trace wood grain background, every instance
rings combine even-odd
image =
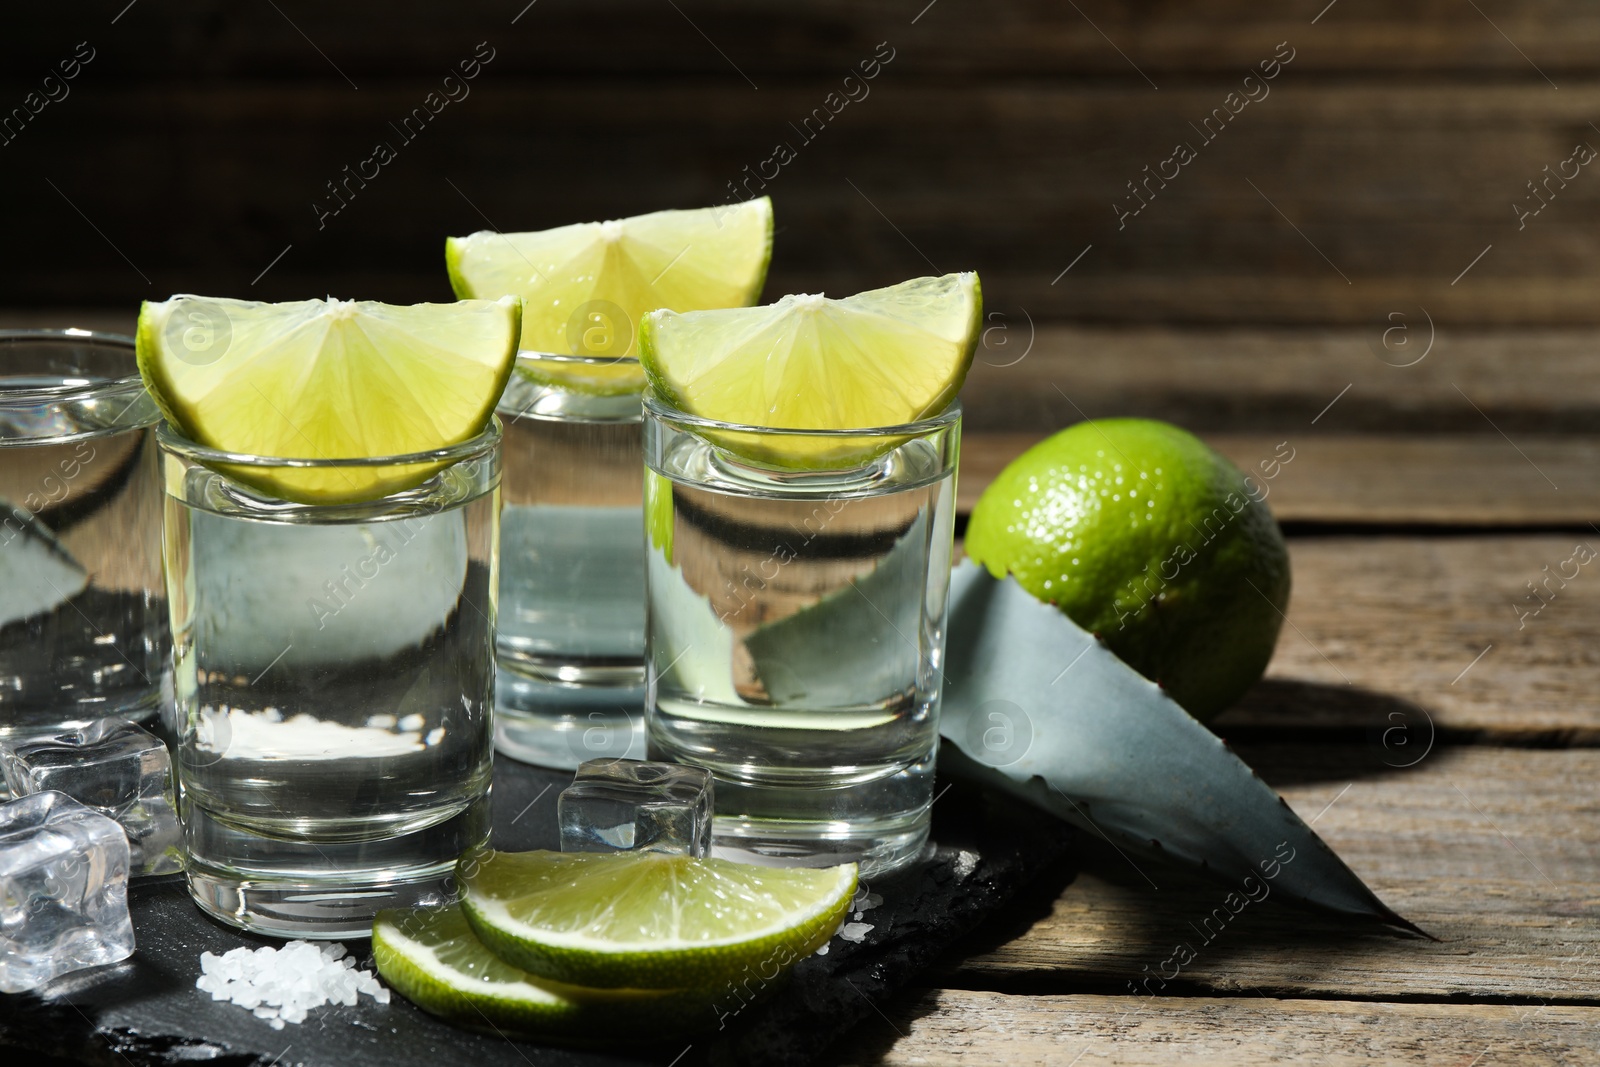
[[[1513,204],[1533,205],[1527,183],[1600,136],[1600,12],[1577,0],[1385,3],[1380,0],[1294,0],[1286,3],[908,0],[775,2],[512,0],[246,4],[101,0],[9,10],[0,52],[0,118],[86,40],[96,57],[0,150],[0,220],[8,239],[5,303],[114,304],[184,289],[284,299],[329,293],[406,301],[448,296],[439,256],[442,236],[482,228],[521,229],[725,200],[731,183],[787,142],[797,153],[770,183],[780,231],[767,297],[806,288],[841,293],[935,270],[980,269],[992,309],[1018,320],[1339,323],[1382,328],[1396,311],[1444,325],[1597,322],[1600,184],[1585,168],[1521,224]],[[495,58],[409,144],[391,130],[485,40]],[[1295,58],[1209,143],[1193,130],[1259,63],[1286,49]],[[384,139],[397,156],[321,230],[313,203]],[[794,128],[884,43],[894,58],[808,143]],[[1182,140],[1197,146],[1197,157],[1120,229],[1115,205]]]

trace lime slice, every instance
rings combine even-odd
[[[814,952],[831,937],[845,915],[856,885],[855,864],[826,868],[766,868],[713,859],[645,853],[564,853],[542,852],[468,854],[458,868],[464,887],[463,910],[480,939],[500,958],[541,977],[586,986],[660,989],[721,987],[748,968],[768,979]]]
[[[137,332],[137,361],[146,385],[170,422],[194,442],[217,450],[280,458],[343,459],[397,456],[443,448],[475,438],[488,423],[514,363],[521,307],[516,299],[405,306],[333,300],[268,303],[182,295],[142,305]],[[266,493],[301,503],[342,503],[374,499],[422,483],[440,468],[438,463],[361,468],[228,468],[226,472]]]
[[[589,362],[525,361],[520,370],[530,378],[595,393],[614,394],[640,389],[644,381],[636,364],[610,362],[636,353],[639,320],[657,307],[681,311],[746,306],[758,299],[771,257],[772,203],[765,197],[736,205],[690,210],[664,211],[600,223],[581,223],[542,231],[504,234],[486,231],[446,241],[446,265],[456,294],[464,298],[522,297],[527,301],[520,344],[523,350],[585,357]]]
[[[780,429],[839,430],[896,426],[938,414],[956,397],[971,364],[981,325],[981,290],[976,273],[920,278],[834,301],[819,295],[792,295],[763,307],[679,313],[663,309],[646,316],[641,329],[641,362],[655,392],[684,412],[723,422]],[[778,437],[723,433],[714,439],[745,457],[788,467],[817,467],[860,458],[895,444],[865,437]]]
[[[709,1026],[717,1020],[710,993],[650,990],[588,989],[538,979],[500,960],[477,939],[457,905],[446,907],[380,912],[373,925],[373,952],[379,973],[390,986],[424,1010],[448,1020],[474,1029],[524,1035],[626,1039],[631,1032],[641,1041],[663,1036],[663,1030],[678,1032]]]

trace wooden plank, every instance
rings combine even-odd
[[[1112,1063],[1128,1067],[1248,1067],[1309,1062],[1330,1067],[1367,1067],[1371,1064],[1432,1065],[1562,1065],[1592,1061],[1600,1052],[1600,1009],[1589,1007],[1328,1002],[1243,998],[1159,998],[1147,1001],[1111,996],[1022,996],[949,989],[925,993],[881,1019],[862,1024],[847,1047],[838,1048],[825,1062],[900,1065],[1095,1065]]]
[[[71,98],[40,113],[6,149],[13,162],[0,176],[8,236],[34,253],[8,290],[15,301],[96,302],[198,289],[285,298],[331,292],[399,300],[437,299],[448,292],[439,260],[439,236],[482,228],[528,229],[769,192],[778,197],[778,243],[768,293],[857,290],[932,270],[979,269],[992,309],[1041,320],[1347,322],[1381,331],[1394,311],[1440,323],[1596,323],[1600,247],[1581,236],[1600,210],[1600,185],[1578,173],[1537,216],[1520,220],[1512,204],[1532,195],[1527,183],[1569,157],[1600,108],[1600,82],[1578,79],[1562,86],[1413,82],[1369,85],[1281,73],[1270,96],[1244,109],[1211,141],[1195,130],[1237,83],[1219,75],[1166,87],[900,77],[890,65],[865,100],[846,106],[815,135],[798,132],[838,79],[777,82],[757,92],[703,76],[662,86],[642,78],[542,79],[488,71],[411,141],[392,129],[438,87],[435,79],[379,80],[356,92],[330,74],[322,83],[220,82],[198,93],[189,85],[81,81]],[[1135,216],[1128,183],[1159,167],[1181,141],[1198,152]],[[81,169],[81,145],[134,161],[112,182],[97,181]],[[348,178],[382,140],[397,154],[363,186]],[[338,215],[328,182],[353,181]]]
[[[1600,694],[1592,683],[1600,660],[1595,620],[1600,617],[1600,561],[1586,554],[1600,549],[1600,536],[1590,534],[1528,536],[1295,538],[1290,545],[1294,584],[1288,617],[1265,680],[1216,722],[1219,730],[1337,728],[1381,732],[1395,724],[1408,724],[1416,740],[1435,730],[1516,742],[1600,743]]]
[[[980,988],[1008,988],[1007,981],[1032,991],[1086,990],[1139,996],[1214,993],[1376,998],[1491,997],[1600,1002],[1600,909],[1594,894],[1600,871],[1593,830],[1600,807],[1592,784],[1600,773],[1600,752],[1437,747],[1412,766],[1399,766],[1417,751],[1378,742],[1368,746],[1240,746],[1240,752],[1386,901],[1439,939],[1439,943],[1349,927],[1266,899],[1233,910],[1224,905],[1229,887],[1196,879],[1144,858],[1131,862],[1085,835],[1085,869],[1030,926],[990,932],[995,937],[1017,936],[953,963],[937,982]],[[1193,957],[1180,965],[1179,946],[1188,946]]]
[[[1305,435],[1289,437],[1205,434],[1203,438],[1255,478],[1280,523],[1457,525],[1476,528],[1539,525],[1583,525],[1600,519],[1600,437],[1524,437],[1515,448],[1498,435],[1357,436]],[[986,487],[1007,464],[1046,435],[977,433],[964,435],[958,497],[960,510],[968,513]]]
[[[1435,434],[1509,434],[1520,447],[1531,434],[1592,433],[1600,423],[1600,381],[1592,372],[1600,335],[1579,329],[1465,329],[1442,326],[1431,334],[1426,320],[1415,307],[1397,320],[1378,319],[1367,329],[1113,327],[1029,325],[1013,312],[986,338],[962,394],[967,432],[1049,432],[1081,419],[1134,415],[1166,419],[1205,434],[1271,433],[1295,446],[1314,433]],[[1386,321],[1409,332],[1390,335],[1390,349],[1382,345]]]
[[[621,0],[596,7],[577,0],[541,0],[533,10],[488,0],[396,8],[360,3],[284,9],[293,19],[219,0],[184,0],[120,18],[101,63],[119,78],[176,70],[208,75],[231,71],[338,80],[337,67],[359,82],[395,72],[451,67],[461,49],[487,36],[505,47],[507,65],[526,73],[725,74],[735,80],[734,62],[758,81],[846,67],[883,38],[901,43],[918,72],[973,75],[1120,78],[1249,69],[1263,47],[1288,38],[1306,50],[1312,70],[1364,74],[1478,71],[1531,80],[1594,69],[1600,22],[1582,0],[1530,4],[1513,0],[1480,0],[1484,17],[1462,18],[1458,7],[1438,0],[1399,7],[1376,0],[1344,0],[1324,15],[1325,0],[1301,0],[1268,8],[1236,0],[1141,6],[1083,0],[1075,7],[1042,0],[999,0],[983,5],[942,5],[926,10],[890,0],[833,0],[681,3],[682,14],[647,0]],[[6,48],[9,69],[47,68],[88,31],[81,20],[53,7],[20,8]]]

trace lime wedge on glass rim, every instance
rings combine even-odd
[[[711,1010],[713,995],[708,992],[582,988],[536,978],[493,955],[473,933],[458,904],[439,907],[379,912],[373,925],[372,946],[378,972],[391,987],[423,1009],[446,1020],[475,1029],[547,1037],[626,1040],[631,1032],[637,1040],[650,1040],[674,1032],[702,1027],[717,1019]]]
[[[660,211],[618,220],[573,224],[543,231],[508,233],[484,231],[446,241],[446,265],[455,293],[462,298],[522,297],[526,302],[520,347],[525,351],[575,356],[571,362],[547,360],[519,365],[519,372],[530,379],[594,394],[613,395],[638,390],[644,381],[636,363],[617,360],[637,353],[638,325],[643,314],[661,307],[681,311],[751,305],[758,298],[767,273],[772,243],[772,204],[768,197],[742,203],[701,209]]]
[[[840,299],[795,294],[761,307],[679,313],[661,309],[646,316],[641,328],[640,358],[654,393],[683,412],[718,422],[776,429],[836,431],[897,426],[938,415],[954,400],[970,368],[981,328],[982,304],[978,275],[970,272],[922,278]],[[859,461],[894,447],[898,439],[847,435],[790,438],[711,430],[703,435],[746,459],[785,468],[821,468]]]
[[[478,938],[499,958],[542,978],[588,987],[647,989],[716,989],[748,970],[770,978],[823,946],[841,924],[855,891],[857,870],[854,864],[825,868],[775,868],[649,852],[581,853],[489,851],[465,855],[457,869],[463,885],[462,909]]]
[[[486,428],[514,363],[521,308],[517,299],[400,306],[364,301],[317,300],[272,303],[182,295],[142,305],[137,330],[137,361],[146,386],[170,423],[193,442],[213,450],[269,457],[320,460],[381,458],[438,450],[473,439]],[[301,503],[332,504],[371,500],[421,484],[442,464],[419,464],[316,468],[225,466],[226,473],[266,494]]]

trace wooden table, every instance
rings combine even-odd
[[[1361,930],[1269,902],[1247,911],[1156,996],[1133,989],[1221,898],[1218,887],[1179,870],[1140,861],[1148,880],[1115,853],[1085,838],[1078,861],[1043,881],[1006,920],[989,926],[833,1051],[834,1064],[1254,1064],[1288,1062],[1489,1065],[1600,1062],[1600,693],[1597,688],[1600,557],[1531,600],[1527,584],[1560,572],[1580,545],[1600,551],[1600,379],[1591,370],[1600,332],[1514,329],[1439,336],[1424,360],[1403,368],[1379,358],[1376,329],[1040,328],[1024,358],[983,351],[963,395],[968,414],[960,486],[964,512],[1005,462],[1053,429],[1087,417],[1148,414],[1193,427],[1247,470],[1292,448],[1292,457],[1269,482],[1269,502],[1288,534],[1295,579],[1289,618],[1265,681],[1214,725],[1389,904],[1441,939],[1436,943]],[[68,324],[128,330],[129,315],[53,311],[0,315],[3,325]]]
[[[1593,374],[1596,332],[1522,330],[1439,337],[1426,358],[1411,367],[1389,366],[1373,352],[1378,330],[1041,329],[1026,359],[982,354],[968,386],[961,494],[968,507],[996,471],[1045,430],[1087,417],[1147,413],[1194,427],[1247,470],[1288,442],[1294,457],[1270,482],[1269,502],[1288,533],[1295,583],[1288,620],[1265,681],[1214,725],[1388,903],[1441,939],[1435,943],[1346,928],[1269,901],[1212,943],[1157,996],[1131,991],[1221,898],[1219,888],[1172,868],[1139,867],[1085,838],[1080,866],[1038,886],[1029,904],[981,934],[834,1055],[836,1064],[1254,1064],[1288,1062],[1489,1065],[1600,1062],[1600,692],[1600,558],[1531,600],[1527,584],[1559,572],[1580,544],[1600,551],[1600,377]]]

